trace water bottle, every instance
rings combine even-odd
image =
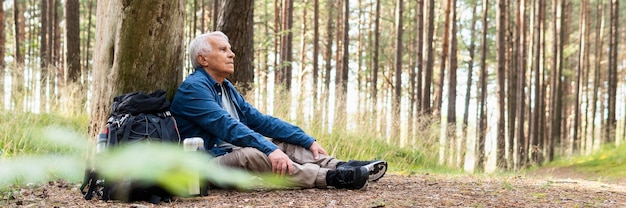
[[[194,152],[198,150],[198,148],[203,142],[202,138],[198,137],[193,137],[191,138],[187,138],[183,140],[183,147],[185,152]],[[199,173],[193,173],[190,178],[189,189],[189,193],[191,196],[195,196],[200,194],[200,186]]]
[[[104,151],[106,148],[106,147],[108,140],[108,135],[105,133],[101,133],[98,135],[96,149],[96,153],[100,153]]]

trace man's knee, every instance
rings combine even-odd
[[[260,172],[271,171],[272,167],[268,157],[262,152],[254,148],[243,148],[237,151],[238,156],[237,157],[241,165],[245,166],[244,168],[248,169],[252,171],[256,171]]]

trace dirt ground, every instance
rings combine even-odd
[[[567,169],[542,169],[529,174],[509,176],[444,175],[423,173],[412,175],[405,175],[389,173],[378,182],[370,183],[366,191],[360,191],[329,189],[307,189],[240,192],[231,190],[211,190],[209,196],[188,198],[175,198],[174,202],[155,205],[144,202],[127,203],[95,200],[85,201],[77,189],[80,184],[72,184],[62,181],[56,181],[37,187],[28,187],[17,190],[13,199],[0,201],[0,207],[626,207],[626,180],[600,181],[597,176],[582,175]]]

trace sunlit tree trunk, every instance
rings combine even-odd
[[[530,149],[530,155],[533,159],[533,162],[536,162],[538,156],[541,152],[539,148],[541,131],[539,124],[541,123],[542,111],[541,113],[543,96],[541,87],[542,85],[542,73],[541,69],[542,51],[542,42],[541,42],[543,22],[543,5],[540,0],[536,0],[534,4],[535,18],[533,28],[534,26],[533,43],[533,57],[532,68],[534,72],[533,77],[534,91],[530,95],[535,99],[532,99],[533,104],[532,106],[530,134],[530,145],[532,145]]]
[[[467,88],[465,94],[464,111],[462,125],[462,131],[463,135],[461,139],[461,147],[463,148],[461,152],[460,159],[464,163],[460,163],[461,167],[464,167],[465,156],[465,152],[464,150],[467,144],[468,136],[468,130],[469,110],[471,95],[472,83],[474,82],[472,78],[474,72],[473,72],[475,56],[475,46],[476,32],[476,24],[478,19],[477,10],[478,3],[474,3],[472,6],[472,16],[470,30],[470,40],[468,48],[469,59],[467,63],[467,82],[466,80]]]
[[[334,25],[332,20],[337,17],[332,13],[335,9],[333,2],[333,0],[327,0],[327,7],[328,15],[326,31],[326,42],[325,46],[326,46],[324,54],[325,65],[324,80],[324,90],[322,96],[323,109],[322,112],[324,112],[324,121],[325,125],[328,125],[331,118],[329,113],[330,111],[330,98],[329,100],[330,92],[330,82],[331,78],[330,74],[332,69],[332,49],[333,41]],[[330,125],[326,128],[330,130]]]
[[[300,91],[298,95],[297,103],[310,103],[304,98],[310,97],[311,90],[307,89],[306,86],[307,82],[306,82],[308,74],[307,68],[309,64],[307,62],[307,55],[308,55],[306,46],[308,29],[307,25],[308,19],[307,21],[308,0],[304,0],[303,4],[301,21],[300,35],[301,39],[300,52],[300,71],[299,75]],[[298,120],[301,115],[303,119],[309,106],[302,105],[298,108],[299,112],[295,113],[295,117],[294,119]]]
[[[580,147],[579,129],[580,117],[580,104],[582,96],[581,90],[581,86],[583,83],[583,71],[587,69],[584,68],[584,60],[586,59],[585,55],[587,50],[586,45],[586,33],[587,27],[586,16],[587,0],[581,0],[580,12],[579,23],[579,37],[577,70],[576,72],[577,76],[575,94],[575,103],[574,122],[572,144],[572,151],[578,151]]]
[[[281,28],[280,35],[281,33],[280,52],[280,64],[277,69],[275,81],[277,85],[277,88],[281,88],[288,91],[291,90],[292,62],[293,61],[292,54],[292,40],[293,10],[293,0],[283,0],[282,8],[281,13]]]
[[[415,97],[415,101],[416,109],[418,117],[422,111],[421,103],[422,99],[422,86],[423,80],[424,62],[424,58],[423,54],[424,50],[424,10],[425,12],[424,1],[426,0],[417,0],[416,17],[417,42],[416,51],[417,51],[416,64],[417,72],[416,70]],[[415,129],[419,132],[419,127]],[[415,123],[419,126],[417,122]]]
[[[15,59],[15,63],[16,68],[24,66],[24,48],[22,44],[25,38],[24,11],[21,9],[25,10],[23,1],[15,0],[13,2],[13,9],[14,31]]]
[[[349,1],[336,1],[338,18],[336,20],[337,29],[336,32],[336,37],[341,37],[341,41],[337,41],[335,46],[337,50],[335,51],[336,55],[335,80],[335,112],[334,116],[333,129],[344,130],[347,124],[347,111],[346,111],[348,75],[348,59],[349,51],[348,53],[349,39]]]
[[[319,95],[318,82],[320,70],[319,65],[319,57],[320,49],[319,44],[320,40],[319,23],[320,14],[319,7],[319,0],[314,0],[314,7],[313,28],[314,32],[313,39],[313,61],[312,65],[313,69],[312,76],[313,77],[312,82],[312,96],[314,111],[314,115],[320,115],[321,111],[320,103],[318,99]],[[319,125],[318,119],[313,119],[316,125]]]
[[[607,94],[608,103],[607,108],[608,115],[606,123],[605,134],[605,140],[607,143],[611,143],[615,142],[616,134],[616,103],[617,79],[618,75],[617,71],[618,53],[617,53],[619,45],[618,46],[619,22],[619,0],[611,0],[610,7],[610,11],[609,18],[610,16],[609,35],[609,45],[608,53],[609,51],[608,62],[608,79]]]
[[[274,88],[275,98],[283,98],[281,99],[274,99],[274,105],[273,105],[275,114],[279,117],[287,117],[289,114],[291,100],[291,96],[287,96],[291,90],[292,79],[293,55],[292,51],[293,47],[293,0],[283,0],[277,4],[281,5],[275,10],[278,20],[277,28],[276,32],[279,36],[277,40],[278,42],[278,52],[279,58],[275,71]]]
[[[446,7],[444,13],[444,24],[442,42],[442,47],[440,67],[438,80],[437,80],[435,89],[434,93],[433,110],[433,114],[436,116],[440,115],[441,111],[443,91],[443,87],[445,78],[446,64],[448,60],[448,52],[450,41],[450,21],[451,0],[446,0]]]
[[[523,165],[525,165],[528,151],[527,141],[528,137],[525,136],[525,124],[526,120],[525,107],[527,99],[525,88],[526,88],[526,42],[526,0],[521,0],[517,2],[517,11],[516,9],[517,17],[517,29],[515,30],[517,50],[514,58],[517,60],[517,64],[516,68],[518,75],[517,87],[516,100],[518,104],[516,111],[516,115],[517,121],[515,130],[516,140],[515,139],[517,145],[515,153],[517,157],[515,168],[517,170]]]
[[[397,140],[400,145],[400,132],[402,128],[400,124],[401,119],[400,115],[401,109],[401,105],[402,79],[402,68],[403,42],[402,38],[403,34],[403,16],[402,18],[404,8],[403,4],[403,0],[396,0],[396,31],[395,42],[396,46],[395,53],[395,59],[394,63],[395,73],[394,92],[392,101],[393,115],[392,117],[395,118],[396,125],[401,128],[397,128],[391,131],[392,133],[391,137]]]
[[[423,73],[424,77],[423,82],[424,85],[422,91],[422,107],[421,111],[422,115],[427,115],[431,113],[431,89],[432,79],[434,60],[433,44],[434,26],[434,6],[435,0],[428,0],[427,4],[426,17],[427,17],[426,24],[426,35],[424,43],[427,45],[423,48],[426,58],[423,62],[424,62],[425,66]]]
[[[40,21],[40,47],[40,77],[39,81],[40,85],[40,91],[39,93],[40,97],[38,105],[42,112],[44,111],[47,100],[47,96],[45,94],[45,88],[48,84],[49,73],[50,57],[51,56],[49,47],[51,47],[50,42],[48,41],[52,33],[49,29],[51,24],[50,25],[49,13],[51,13],[49,4],[50,4],[52,0],[42,0],[40,8],[41,8]],[[36,90],[32,90],[34,96],[37,92]]]
[[[451,0],[451,9],[450,16],[451,14],[450,39],[451,44],[449,50],[450,59],[448,81],[448,104],[447,119],[448,125],[446,129],[449,131],[451,131],[446,134],[449,138],[450,164],[454,167],[459,167],[460,159],[461,152],[464,151],[464,146],[458,145],[458,138],[456,132],[456,117],[457,77],[457,69],[458,65],[457,60],[457,28],[456,5],[457,0]]]
[[[563,63],[562,61],[563,57],[562,50],[559,50],[563,43],[561,38],[563,34],[561,23],[561,31],[559,31],[558,10],[557,2],[553,2],[552,6],[553,26],[553,33],[554,41],[552,41],[554,58],[552,58],[552,67],[550,85],[551,83],[550,90],[551,93],[550,98],[550,120],[549,129],[550,135],[548,139],[550,141],[557,141],[561,140],[561,116],[562,112],[561,107],[561,101],[562,97],[561,93],[561,72]],[[552,157],[555,143],[547,147],[548,148],[547,155],[550,161]],[[563,15],[561,15],[561,20],[563,19]]]
[[[94,53],[93,98],[91,105],[91,121],[89,131],[92,139],[99,132],[103,131],[106,120],[111,110],[111,102],[114,96],[128,92],[141,91],[148,93],[160,88],[166,91],[170,100],[173,96],[176,89],[181,81],[183,53],[184,1],[158,0],[149,1],[132,1],[127,4],[117,1],[98,1],[96,35]],[[159,51],[159,53],[145,53],[145,51]]]
[[[84,49],[83,53],[84,53],[83,67],[81,73],[83,75],[80,83],[86,85],[88,79],[87,78],[91,73],[91,63],[91,56],[92,48],[91,50],[92,36],[92,30],[93,26],[92,22],[93,0],[89,0],[88,2],[87,23],[87,30],[85,30],[86,34],[86,38],[84,46],[82,48]]]
[[[24,80],[23,68],[25,63],[24,48],[23,43],[25,39],[25,30],[24,11],[20,9],[25,8],[23,1],[14,0],[13,3],[14,37],[14,43],[15,63],[11,71],[12,80]],[[24,108],[24,103],[26,99],[25,95],[25,91],[24,87],[25,83],[21,82],[12,82],[10,105],[15,110],[20,113]]]
[[[497,94],[498,98],[497,111],[497,135],[496,166],[499,168],[506,168],[505,151],[505,115],[506,111],[505,106],[506,98],[505,74],[506,70],[506,49],[507,51],[505,36],[507,31],[505,14],[507,14],[506,8],[507,0],[498,0],[497,3],[498,8],[496,12],[497,53]]]
[[[379,61],[379,57],[380,21],[380,8],[381,0],[376,0],[375,6],[374,29],[374,38],[373,53],[371,71],[371,93],[372,99],[371,97],[372,114],[376,118],[378,114],[378,81]],[[378,123],[379,119],[375,119],[374,123]]]
[[[488,73],[486,61],[486,55],[488,48],[487,44],[488,22],[488,10],[489,0],[483,0],[482,34],[481,53],[481,61],[480,65],[481,69],[479,81],[479,85],[478,89],[480,94],[478,103],[479,107],[478,114],[478,121],[477,138],[475,151],[476,155],[476,169],[480,171],[484,170],[485,156],[485,140],[487,128],[487,111],[486,107],[487,85],[487,73]]]

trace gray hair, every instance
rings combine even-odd
[[[197,59],[198,54],[199,55],[205,55],[209,54],[212,50],[211,46],[208,42],[208,38],[211,37],[221,37],[225,39],[227,41],[229,41],[228,37],[222,32],[220,31],[213,31],[215,32],[210,32],[202,34],[198,36],[190,42],[188,51],[189,57],[190,60],[193,68],[197,68],[201,66]]]

